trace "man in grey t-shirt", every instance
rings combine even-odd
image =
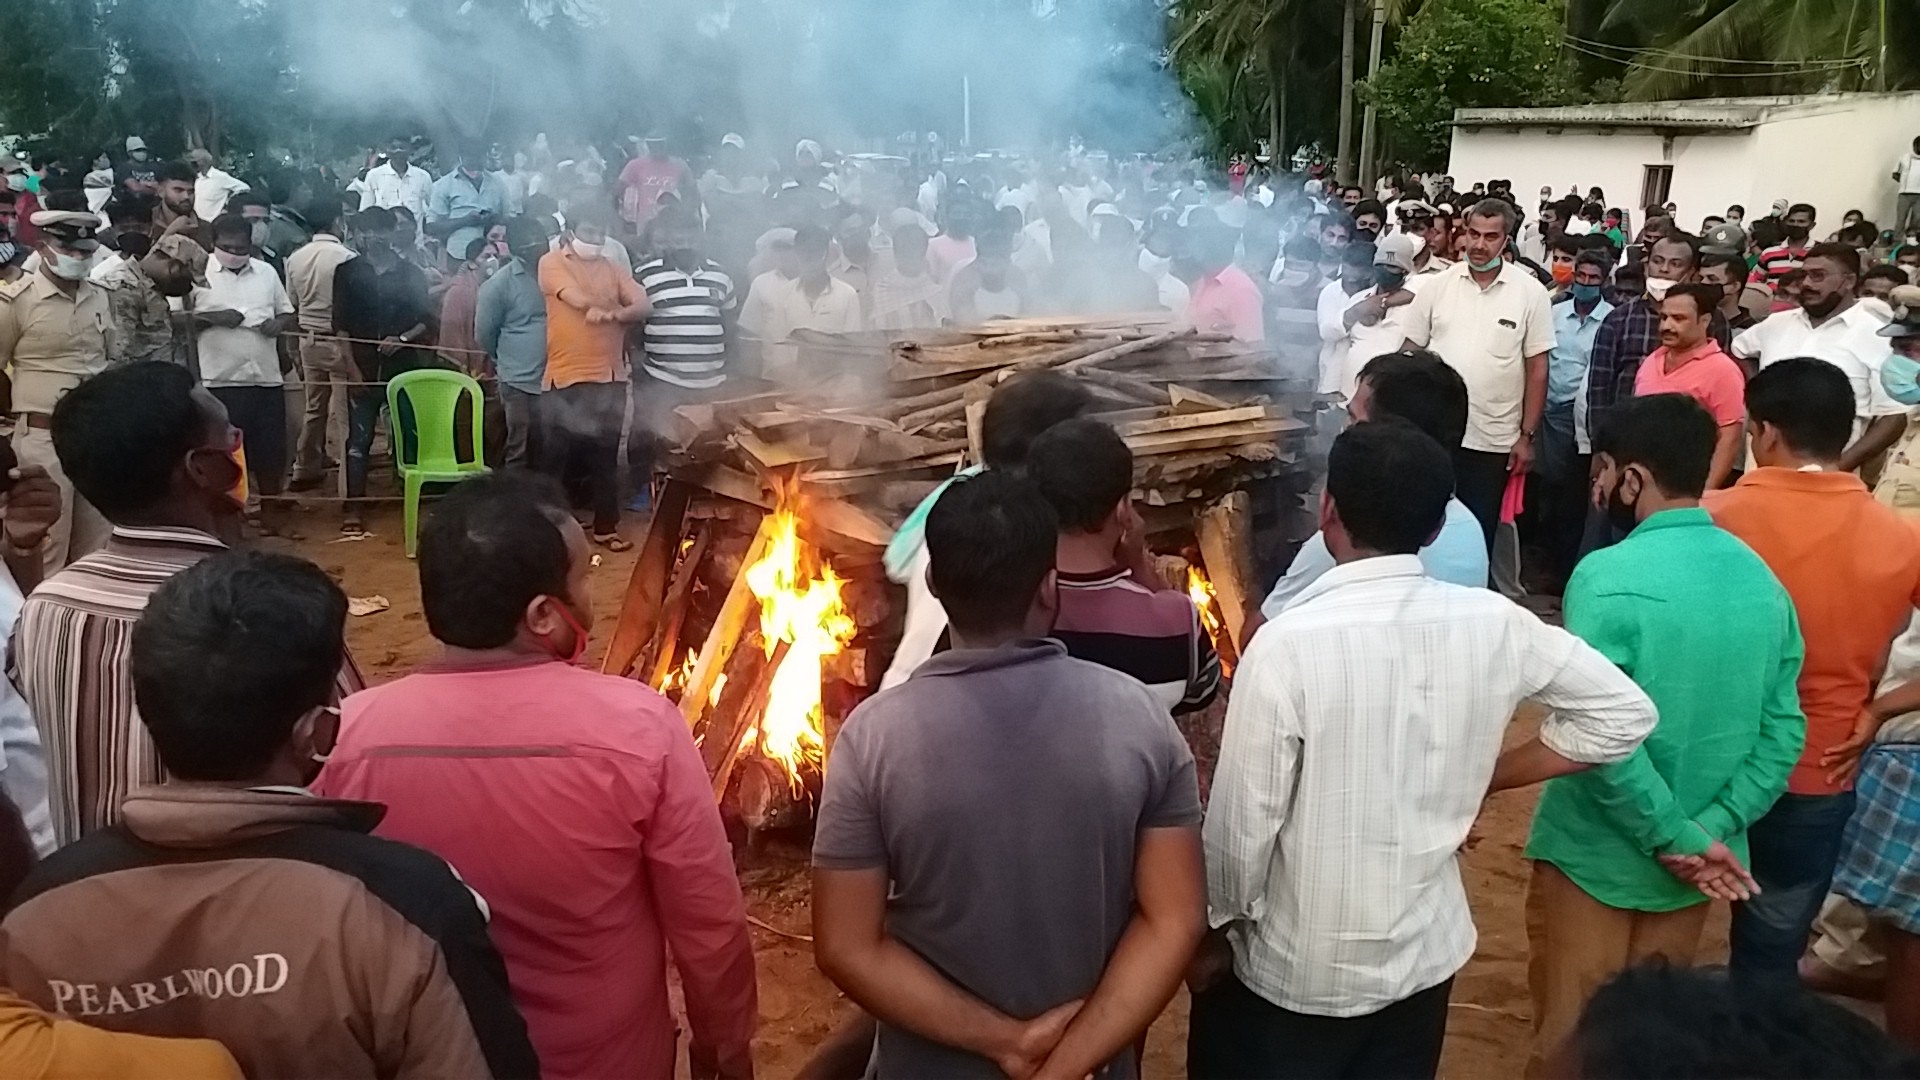
[[[1136,679],[1072,657],[1045,637],[1055,608],[1053,511],[1027,480],[992,471],[950,486],[927,518],[930,586],[947,612],[954,648],[924,663],[906,683],[875,696],[851,715],[833,751],[817,823],[813,881],[816,951],[822,971],[881,1022],[870,1077],[1137,1077],[1133,1048],[1175,991],[1206,923],[1194,761],[1165,709]]]

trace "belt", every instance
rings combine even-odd
[[[35,412],[22,412],[14,415],[17,421],[29,428],[41,430],[50,430],[52,425],[52,414]]]

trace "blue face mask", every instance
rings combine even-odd
[[[1909,406],[1920,405],[1920,361],[1895,351],[1888,355],[1883,362],[1880,376],[1883,389],[1898,403]]]
[[[1584,305],[1591,305],[1600,300],[1602,295],[1602,286],[1594,284],[1587,284],[1575,283],[1570,286],[1570,294],[1575,302]]]

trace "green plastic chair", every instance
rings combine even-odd
[[[461,372],[439,369],[424,369],[402,373],[389,380],[387,388],[389,412],[397,428],[403,396],[411,407],[416,429],[414,461],[405,461],[404,441],[395,434],[395,464],[404,484],[405,552],[410,559],[416,554],[419,500],[425,483],[457,483],[489,472],[483,458],[483,392],[477,381]],[[463,394],[468,396],[474,460],[462,461],[458,453],[456,434],[457,416]]]

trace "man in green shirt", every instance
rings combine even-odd
[[[1745,899],[1751,892],[1745,832],[1782,794],[1806,736],[1797,688],[1804,648],[1791,599],[1764,561],[1699,507],[1715,442],[1715,421],[1690,396],[1660,393],[1621,404],[1597,438],[1598,496],[1616,528],[1632,531],[1623,543],[1592,553],[1578,565],[1565,594],[1565,624],[1630,675],[1658,706],[1659,722],[1642,747],[1622,762],[1548,782],[1543,792],[1525,854],[1534,861],[1527,903],[1535,1040],[1528,1075],[1540,1076],[1546,1055],[1571,1031],[1588,996],[1612,974],[1654,954],[1687,965],[1696,950],[1710,899]]]

